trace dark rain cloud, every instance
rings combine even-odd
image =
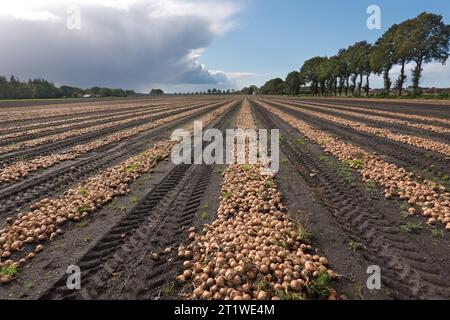
[[[58,84],[66,84],[83,87],[90,87],[96,85],[113,87],[142,88],[156,84],[176,85],[183,84],[226,84],[230,81],[224,72],[211,71],[198,62],[198,55],[192,53],[201,48],[206,48],[218,34],[207,15],[191,13],[170,15],[166,12],[160,15],[146,1],[131,6],[126,10],[98,5],[81,5],[81,30],[71,30],[67,29],[67,6],[62,5],[46,8],[54,18],[50,19],[34,19],[28,15],[26,20],[9,15],[0,15],[0,74],[7,75],[15,74],[22,79],[33,77],[42,77],[53,80]],[[172,0],[172,5],[178,3]]]

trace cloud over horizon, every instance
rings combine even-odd
[[[104,0],[94,3],[82,0],[74,1],[36,1],[20,0],[5,7],[0,14],[0,39],[1,37],[0,74],[9,76],[13,74],[22,79],[44,77],[57,83],[83,87],[100,86],[131,88],[145,91],[157,83],[165,87],[215,86],[223,88],[231,88],[235,85],[234,78],[223,71],[211,70],[199,62],[202,50],[210,45],[213,40],[231,30],[235,24],[235,18],[241,8],[236,2],[229,0]],[[75,4],[80,9],[81,17],[80,29],[70,30],[67,26],[67,21],[73,13],[70,9]]]

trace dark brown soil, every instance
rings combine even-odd
[[[212,220],[217,209],[221,177],[220,168],[203,165],[186,165],[174,166],[168,161],[157,166],[158,177],[142,177],[132,184],[130,195],[95,213],[92,217],[96,217],[85,227],[96,236],[84,242],[93,243],[76,254],[65,254],[62,248],[59,255],[46,250],[38,259],[45,259],[45,267],[41,264],[34,262],[24,272],[24,276],[6,287],[0,288],[0,294],[14,298],[22,297],[23,284],[37,277],[36,272],[50,270],[56,274],[48,281],[38,281],[42,287],[33,286],[26,298],[55,299],[148,299],[169,298],[174,295],[173,285],[176,274],[182,266],[182,261],[176,258],[178,245],[187,239],[187,230],[192,226],[199,227],[205,223]],[[73,292],[66,288],[67,276],[64,272],[69,264],[78,265],[82,271],[82,290]],[[237,105],[211,125],[224,129],[228,127],[238,109]],[[64,238],[83,247],[83,232],[69,225],[69,232],[65,233]],[[161,258],[156,261],[151,258],[151,253],[158,253]],[[163,253],[164,248],[171,248],[172,252],[168,254]],[[132,201],[132,206],[126,206],[123,201]],[[52,259],[46,258],[47,252],[53,254]],[[56,241],[52,248],[59,247]],[[115,217],[104,220],[103,217]]]
[[[438,105],[430,103],[409,103],[406,101],[397,101],[393,100],[381,101],[367,101],[356,99],[351,99],[343,100],[335,99],[329,98],[331,99],[305,99],[305,101],[309,100],[311,101],[328,103],[333,104],[345,105],[363,107],[367,108],[368,110],[372,109],[398,112],[416,114],[427,116],[435,116],[439,117],[446,118],[450,117],[450,102],[446,105]]]
[[[185,299],[190,288],[176,286],[175,277],[182,269],[182,260],[177,257],[177,249],[181,243],[186,241],[188,229],[193,226],[198,230],[215,218],[219,202],[223,165],[174,165],[169,161],[163,161],[154,168],[152,173],[141,177],[130,186],[130,195],[118,198],[83,221],[65,225],[63,236],[46,245],[46,249],[21,271],[18,279],[7,285],[0,286],[0,299]],[[401,201],[384,200],[383,192],[378,186],[365,184],[359,174],[325,153],[319,145],[310,142],[295,129],[257,104],[252,102],[252,109],[259,128],[279,128],[281,135],[281,168],[276,180],[292,218],[304,227],[312,245],[330,261],[330,267],[341,276],[330,284],[340,293],[351,299],[449,299],[450,241],[448,234],[442,226],[430,227],[422,216],[407,216]],[[26,211],[30,204],[42,198],[55,196],[86,178],[153,145],[157,141],[168,136],[172,130],[201,116],[206,112],[200,112],[195,115],[101,150],[97,150],[76,161],[63,163],[48,170],[38,171],[22,181],[0,188],[0,223],[17,211]],[[314,126],[382,155],[389,161],[437,180],[450,173],[450,162],[441,155],[356,131],[350,128],[309,116],[301,112],[278,107],[294,116],[298,117]],[[353,102],[374,109],[447,116],[447,107],[389,104]],[[77,264],[82,270],[82,291],[71,291],[66,288],[67,266]],[[374,264],[381,268],[382,286],[380,290],[369,290],[366,285],[368,277],[367,268]],[[210,125],[221,129],[232,128],[239,109],[238,105]],[[345,104],[341,101],[326,100],[326,103]],[[158,253],[158,260],[152,259],[152,253]],[[400,132],[407,129],[389,126]],[[430,107],[430,112],[424,111],[420,107]],[[47,146],[40,151],[45,152],[53,146]],[[170,253],[162,252],[167,248],[172,248]]]
[[[450,280],[447,276],[448,270],[450,241],[444,229],[444,238],[433,236],[433,229],[425,224],[424,218],[406,216],[399,203],[384,200],[382,190],[375,186],[367,186],[356,172],[344,166],[323,152],[320,146],[310,143],[300,134],[280,119],[254,104],[254,108],[263,127],[280,128],[283,137],[281,147],[286,157],[282,162],[281,171],[277,179],[289,207],[300,220],[307,223],[307,227],[313,235],[312,241],[319,250],[327,255],[332,263],[331,267],[344,277],[335,284],[340,292],[354,299],[392,298],[397,299],[443,299],[449,297]],[[368,290],[366,286],[367,267],[371,265],[378,265],[381,269],[383,286],[381,290]],[[411,225],[419,225],[421,229],[412,234],[406,231]]]

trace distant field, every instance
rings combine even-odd
[[[112,98],[72,98],[50,99],[16,99],[0,100],[0,108],[15,107],[39,106],[56,105],[61,104],[80,103],[84,103],[104,101],[119,101],[123,100],[144,99],[140,97],[132,98],[129,97],[123,98],[110,97]],[[149,97],[144,97],[145,99],[149,99]]]

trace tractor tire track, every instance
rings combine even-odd
[[[417,171],[417,169],[433,178],[434,177],[440,178],[444,175],[450,173],[450,162],[445,156],[395,141],[375,136],[367,133],[361,132],[340,124],[322,120],[305,114],[300,111],[293,110],[288,108],[271,105],[285,112],[303,120],[315,127],[329,132],[364,148],[368,148],[383,156],[389,156],[395,163],[412,171]]]
[[[364,244],[365,248],[363,255],[368,261],[381,267],[383,285],[388,288],[396,298],[405,299],[441,299],[450,297],[447,267],[435,257],[431,255],[418,243],[405,234],[386,232],[391,225],[388,216],[384,215],[382,210],[377,210],[377,206],[371,201],[366,193],[356,186],[351,184],[322,161],[307,148],[296,145],[286,133],[286,138],[282,142],[282,147],[291,162],[295,164],[303,178],[315,192],[317,199],[327,208],[342,228],[343,237],[347,236]],[[258,116],[266,122],[269,128],[278,128],[287,133],[294,129],[277,117],[258,105],[255,109]],[[311,172],[315,173],[312,177]]]
[[[183,118],[160,127],[155,128],[144,134],[141,134],[127,141],[118,142],[112,145],[106,146],[91,152],[75,163],[68,163],[57,169],[55,168],[15,184],[0,189],[0,222],[9,216],[17,212],[25,209],[34,202],[46,197],[52,196],[68,188],[69,186],[81,181],[94,174],[144,150],[148,144],[150,139],[155,142],[167,135],[172,130],[220,107],[213,107]]]
[[[149,298],[159,292],[161,286],[175,274],[181,266],[181,262],[172,257],[166,260],[163,256],[159,261],[149,262],[149,250],[161,250],[165,246],[177,247],[180,242],[186,238],[185,231],[180,229],[180,225],[190,225],[193,219],[211,179],[212,167],[204,165],[178,165],[168,174],[166,178],[145,196],[140,203],[106,234],[76,263],[82,271],[82,290],[76,292],[66,289],[66,277],[64,276],[56,281],[40,298],[45,299],[99,299],[110,298],[117,294],[124,298],[134,299],[139,298]],[[236,104],[218,119],[213,127],[224,130],[233,118],[238,109]],[[151,290],[146,288],[151,284]]]
[[[93,132],[79,136],[71,137],[66,139],[45,144],[34,147],[24,149],[2,155],[0,155],[0,168],[19,160],[25,160],[34,158],[38,156],[47,155],[67,148],[79,144],[94,140],[98,138],[112,133],[130,128],[163,118],[171,116],[181,112],[180,110],[173,110],[175,111],[145,119],[133,121],[129,123],[114,127],[105,129],[99,131]],[[224,105],[226,102],[220,104],[220,106]],[[194,109],[197,107],[191,107]]]

